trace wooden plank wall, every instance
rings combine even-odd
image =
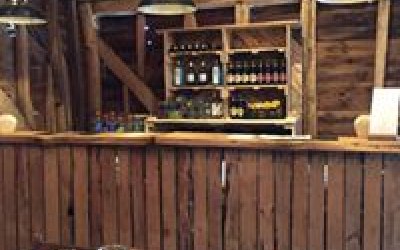
[[[398,51],[400,51],[400,32],[398,28],[400,25],[400,1],[391,1],[391,11],[389,43],[388,59],[387,64],[386,79],[385,86],[392,87],[400,87],[400,78],[398,74],[400,67],[400,57]]]
[[[398,208],[400,199],[398,178],[400,178],[399,154],[373,154],[337,152],[327,153],[315,151],[311,152],[274,151],[261,149],[221,148],[102,146],[0,145],[0,250],[30,249],[35,237],[59,244],[86,246],[95,246],[118,243],[143,249],[164,249],[199,250],[210,249],[264,250],[268,249],[285,250],[358,250],[399,249],[400,243],[398,236],[400,225]]]

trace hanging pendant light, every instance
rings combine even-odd
[[[13,0],[11,4],[5,4],[0,6],[0,23],[5,23],[19,25],[42,25],[47,23],[47,22],[43,15],[37,10],[32,7],[26,2],[19,3],[17,0]]]
[[[376,0],[316,0],[319,2],[329,4],[349,4],[366,3],[371,3],[375,1]]]
[[[179,15],[191,13],[195,12],[196,8],[194,3],[193,0],[142,0],[138,8],[138,11],[144,13],[144,14],[159,15]]]

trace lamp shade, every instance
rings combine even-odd
[[[138,8],[138,11],[144,13],[144,14],[159,15],[178,15],[190,13],[194,12],[196,9],[195,5],[193,1],[194,0],[142,0]]]
[[[329,4],[348,4],[365,3],[370,3],[376,1],[374,0],[316,0],[319,2]]]
[[[18,25],[40,25],[48,23],[42,14],[38,11],[33,8],[29,5],[25,3],[19,4],[6,4],[0,6],[0,23],[12,23]]]

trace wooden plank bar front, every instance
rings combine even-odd
[[[257,137],[233,137],[228,135],[184,134],[168,134],[104,135],[57,135],[27,134],[21,135],[0,137],[0,250],[19,249],[30,249],[38,239],[57,244],[97,247],[106,244],[122,244],[141,249],[212,250],[216,249],[227,250],[329,250],[338,249],[361,250],[397,249],[400,245],[397,235],[399,228],[398,198],[400,157],[400,142],[374,142],[298,141],[268,140]]]

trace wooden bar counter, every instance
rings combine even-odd
[[[396,249],[400,244],[397,234],[400,229],[399,211],[400,203],[400,143],[396,142],[287,140],[272,140],[258,136],[243,135],[170,133],[164,134],[116,134],[99,135],[18,133],[0,136],[0,250],[30,249],[36,237],[55,244],[93,247],[108,244],[121,244],[142,249],[211,249],[276,249],[280,250],[293,249],[338,250],[343,249]]]

